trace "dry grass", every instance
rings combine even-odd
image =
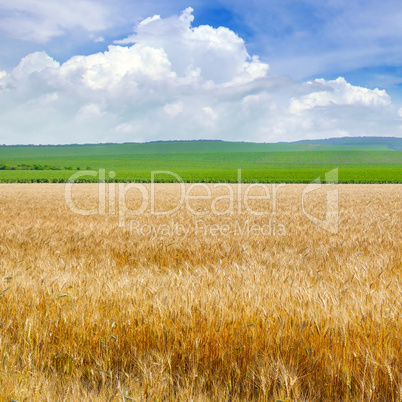
[[[64,205],[64,185],[0,185],[0,291],[5,291],[0,297],[0,399],[24,401],[88,400],[113,401],[177,400],[184,401],[263,400],[402,401],[402,236],[402,185],[339,185],[340,229],[338,234],[328,233],[316,227],[301,213],[300,200],[303,185],[289,185],[279,192],[277,221],[286,227],[285,236],[207,235],[193,232],[185,239],[178,235],[153,238],[137,236],[118,226],[116,216],[77,216]],[[203,218],[203,226],[241,222],[261,223],[262,219],[243,212],[242,216],[209,216]],[[80,185],[74,196],[90,205],[96,200],[96,185]],[[165,206],[176,199],[177,185],[158,185],[159,198]],[[147,211],[137,219],[142,223],[169,223],[169,217],[156,218]],[[175,222],[194,225],[194,218],[183,209],[174,217]],[[321,198],[310,202],[311,211],[320,214]]]

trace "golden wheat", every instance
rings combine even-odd
[[[231,186],[235,202],[231,214],[210,213],[211,204],[210,200],[192,200],[190,206],[194,212],[209,212],[196,218],[184,204],[173,216],[154,216],[149,209],[119,225],[118,209],[111,186],[107,191],[106,214],[79,216],[66,206],[64,185],[0,185],[0,400],[51,401],[228,400],[348,400],[353,401],[402,400],[402,234],[402,185],[339,185],[339,232],[328,232],[314,225],[301,211],[302,185],[288,185],[278,191],[276,214],[265,217],[250,212],[262,210],[264,201],[253,200],[239,212],[237,185]],[[156,210],[167,210],[177,204],[179,185],[156,185]],[[75,185],[73,201],[82,208],[98,205],[97,185]],[[319,192],[307,202],[310,214],[325,217],[325,192]],[[127,205],[133,209],[141,206],[140,192],[127,192]],[[230,200],[222,199],[214,205],[222,213],[229,209]],[[214,197],[221,196],[227,190],[208,185]],[[207,189],[199,187],[192,194],[206,194]]]

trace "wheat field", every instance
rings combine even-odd
[[[402,401],[402,185],[337,185],[339,205],[339,231],[326,231],[314,224],[302,211],[301,202],[304,185],[288,185],[277,191],[275,203],[254,199],[245,204],[243,193],[257,194],[259,190],[233,185],[231,190],[214,186],[193,188],[191,195],[212,193],[212,199],[192,199],[180,206],[177,201],[182,188],[177,184],[157,184],[154,205],[144,198],[150,189],[149,185],[127,191],[124,205],[116,201],[123,190],[114,184],[101,189],[95,184],[75,185],[69,202],[81,208],[99,208],[95,215],[79,215],[66,200],[66,186],[59,184],[0,184],[0,400],[37,401]],[[323,190],[309,195],[305,205],[309,214],[325,219],[325,194]],[[135,216],[121,215],[123,206],[140,212]],[[151,211],[166,211],[179,206],[173,214],[158,216]],[[217,198],[232,190],[233,199]]]

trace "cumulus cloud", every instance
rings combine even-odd
[[[175,73],[170,69],[171,65],[163,49],[159,49],[141,45],[135,45],[131,47],[110,46],[107,52],[94,54],[87,56],[75,56],[63,64],[57,72],[58,75],[68,82],[77,79],[86,87],[93,90],[111,90],[124,82],[130,81],[134,86],[141,82],[166,80],[171,77],[175,77]]]
[[[125,39],[115,42],[120,45],[138,43],[158,49],[163,48],[172,66],[172,70],[176,72],[178,76],[201,76],[206,80],[211,80],[215,83],[226,83],[236,79],[245,81],[264,76],[268,71],[268,65],[260,63],[258,57],[250,58],[247,52],[244,41],[232,31],[224,27],[215,28],[205,25],[193,28],[191,25],[194,19],[193,9],[189,7],[179,16],[175,16],[162,20],[159,15],[146,19],[137,26],[134,34]]]
[[[13,69],[12,73],[12,77],[16,79],[16,82],[23,80],[28,77],[35,73],[41,72],[47,69],[56,69],[61,65],[54,60],[44,52],[36,52],[31,54],[30,54],[22,59],[16,68]]]
[[[235,32],[223,27],[215,28],[208,26],[193,27],[193,9],[187,8],[181,15],[163,18],[158,15],[145,19],[137,25],[132,35],[110,46],[107,51],[86,56],[75,56],[61,64],[44,52],[30,53],[9,73],[0,73],[0,134],[0,143],[49,143],[141,141],[163,139],[208,139],[279,141],[349,135],[400,135],[398,109],[384,90],[355,87],[342,78],[332,81],[318,80],[300,84],[270,74],[269,66],[254,55],[249,55],[244,42]]]
[[[303,96],[299,99],[295,98],[291,98],[289,110],[292,114],[300,114],[302,111],[318,107],[325,107],[331,105],[347,105],[382,106],[390,106],[391,100],[385,90],[380,90],[377,88],[373,90],[352,85],[340,76],[338,79],[330,81],[322,79],[317,79],[313,82],[306,83],[305,87],[313,92]]]

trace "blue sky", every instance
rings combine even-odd
[[[402,4],[398,1],[348,0],[287,0],[153,1],[119,0],[115,1],[69,0],[57,2],[50,0],[0,0],[0,143],[20,142],[47,143],[122,141],[143,141],[161,139],[215,138],[237,140],[274,141],[349,135],[402,135]],[[41,119],[36,112],[37,105],[48,111]],[[32,114],[31,124],[20,121]]]

